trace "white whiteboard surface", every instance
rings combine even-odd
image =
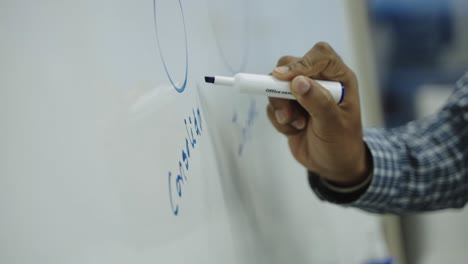
[[[275,131],[266,118],[266,98],[239,95],[227,90],[216,90],[203,83],[203,76],[214,74],[230,75],[238,71],[269,73],[281,55],[302,55],[317,41],[329,41],[351,66],[355,64],[347,15],[343,1],[296,1],[282,2],[237,0],[221,1],[214,0],[178,1],[174,0],[136,1],[120,0],[42,1],[1,1],[0,6],[0,108],[1,126],[0,207],[0,263],[347,263],[363,263],[366,259],[385,256],[377,217],[319,202],[309,189],[304,169],[293,160],[284,138]]]

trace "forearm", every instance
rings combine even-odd
[[[444,141],[437,140],[451,128],[443,127],[431,132],[432,137],[426,137],[412,133],[404,133],[397,131],[386,132],[382,130],[370,129],[365,131],[365,141],[372,154],[373,160],[373,175],[372,181],[366,192],[357,200],[349,205],[370,211],[384,213],[398,213],[420,211],[427,211],[446,208],[458,208],[464,206],[468,198],[468,178],[466,169],[467,157],[459,148],[467,145],[463,142],[463,138],[455,137],[448,138]],[[410,124],[406,129],[416,129]],[[430,126],[425,128],[431,130]]]
[[[458,82],[455,92],[442,110],[432,117],[421,120],[411,122],[406,125],[396,129],[365,129],[364,134],[364,140],[370,153],[372,165],[371,182],[363,188],[354,193],[340,191],[332,192],[316,180],[314,184],[322,187],[322,192],[328,195],[325,200],[378,213],[398,213],[426,211],[448,208],[459,208],[464,206],[468,200],[468,74]]]

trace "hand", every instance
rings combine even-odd
[[[363,134],[362,129],[357,79],[353,71],[347,67],[333,49],[326,43],[320,42],[315,45],[304,57],[300,58],[288,56],[282,57],[278,62],[273,74],[277,79],[291,81],[291,91],[298,101],[274,98],[269,98],[269,104],[267,110],[269,118],[276,129],[287,136],[290,149],[295,159],[309,170],[317,173],[323,178],[341,185],[354,185],[364,180],[368,175],[372,167],[370,158],[362,138]],[[323,80],[329,80],[341,82],[345,88],[345,98],[338,106],[329,92],[312,79]]]

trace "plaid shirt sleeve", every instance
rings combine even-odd
[[[429,118],[411,122],[402,127],[390,130],[380,129],[366,129],[364,133],[364,139],[373,157],[373,178],[366,192],[355,201],[347,205],[378,213],[399,213],[436,210],[446,208],[462,208],[468,201],[468,73],[457,82],[454,92],[441,111]]]

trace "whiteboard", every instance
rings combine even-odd
[[[238,72],[269,73],[281,55],[302,55],[317,41],[329,41],[351,66],[355,65],[348,16],[343,1],[293,1],[283,2],[236,0],[223,1],[211,0],[181,1],[172,0],[4,1],[0,3],[1,62],[0,76],[1,157],[0,176],[0,263],[346,263],[362,263],[369,258],[382,257],[387,254],[380,232],[379,219],[351,209],[344,209],[318,201],[308,188],[305,170],[292,159],[284,137],[275,132],[266,117],[266,98],[235,94],[229,90],[215,89],[202,83],[205,75],[230,75]]]

